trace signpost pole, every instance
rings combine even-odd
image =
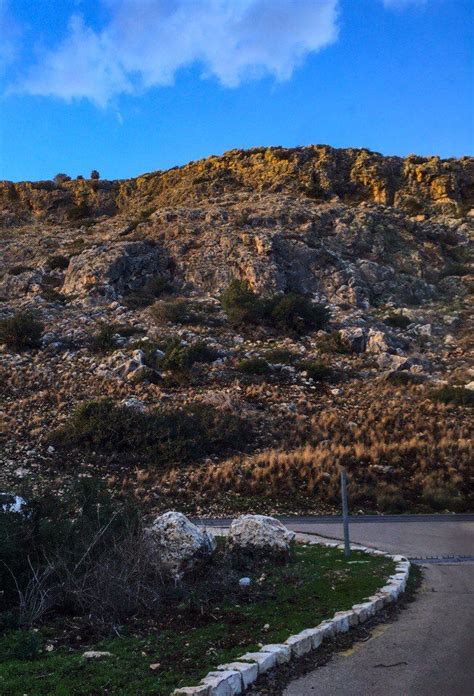
[[[347,474],[344,468],[341,471],[341,490],[342,506],[343,518],[344,540],[344,552],[345,556],[350,556],[349,524],[348,502],[347,491]]]

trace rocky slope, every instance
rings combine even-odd
[[[465,505],[470,487],[466,430],[467,410],[461,406],[426,406],[431,389],[444,383],[469,385],[473,378],[470,356],[472,277],[471,245],[474,216],[474,158],[387,157],[364,150],[312,146],[297,149],[267,148],[231,152],[177,168],[122,181],[77,180],[62,182],[0,182],[0,318],[33,308],[45,325],[40,349],[18,354],[3,347],[0,385],[4,398],[4,455],[0,486],[61,482],[73,474],[61,467],[61,456],[48,443],[49,432],[68,419],[77,403],[106,396],[147,410],[165,404],[183,405],[195,400],[246,416],[255,426],[252,459],[245,453],[223,463],[215,457],[191,468],[145,474],[80,454],[70,456],[79,471],[99,470],[119,488],[129,484],[161,508],[178,494],[180,504],[196,511],[215,509],[216,490],[247,491],[238,472],[264,470],[271,497],[264,509],[288,509],[287,487],[292,479],[298,481],[292,495],[302,509],[331,509],[331,496],[324,492],[315,508],[313,492],[347,460],[363,479],[360,505],[366,509],[386,509],[401,496],[409,507],[426,504],[425,479],[445,490],[446,507]],[[218,300],[232,278],[244,279],[262,297],[295,291],[329,307],[330,326],[296,337],[267,326],[231,326]],[[150,347],[159,352],[169,337],[187,346],[202,338],[218,354],[213,364],[192,366],[183,380],[150,365]],[[158,317],[148,306],[160,292],[171,303],[187,297],[189,316]],[[91,349],[90,337],[105,323],[115,328],[115,338],[101,355]],[[240,360],[257,357],[268,361],[266,375],[246,375],[239,369]],[[380,447],[376,405],[390,413],[390,442]],[[308,361],[324,360],[331,376],[322,384],[303,368]],[[261,480],[249,486],[248,510],[263,504]],[[209,489],[209,502],[196,507],[195,485],[203,494]],[[376,470],[384,481],[381,489],[367,481]],[[407,400],[416,425],[415,431],[406,423]],[[269,358],[274,349],[283,349],[294,357]],[[216,509],[236,506],[231,493]],[[329,414],[327,428],[317,425],[319,413]],[[409,452],[410,468],[401,463],[400,451]],[[365,428],[363,415],[370,409],[372,426]],[[386,380],[399,371],[409,376],[402,380]],[[288,467],[297,469],[302,464],[298,476],[288,476]]]

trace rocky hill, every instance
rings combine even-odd
[[[265,148],[230,152],[166,171],[120,181],[0,182],[0,320],[32,310],[45,326],[37,349],[19,353],[6,347],[1,354],[6,408],[4,486],[22,477],[34,484],[56,476],[59,456],[49,439],[50,432],[66,422],[77,404],[109,395],[115,403],[137,403],[146,411],[172,403],[180,407],[197,400],[227,412],[246,414],[255,426],[251,453],[243,446],[230,461],[216,454],[190,471],[181,468],[144,474],[146,496],[163,501],[183,490],[185,505],[196,511],[193,485],[215,498],[215,490],[232,488],[226,506],[235,494],[262,497],[261,481],[251,479],[260,470],[273,500],[264,509],[278,509],[280,492],[286,497],[293,472],[293,489],[301,509],[308,509],[305,496],[331,480],[341,462],[353,467],[363,491],[361,506],[388,510],[402,496],[408,506],[437,507],[430,494],[440,484],[448,507],[466,505],[469,484],[464,386],[460,406],[432,405],[427,399],[434,388],[473,384],[469,359],[473,278],[471,248],[474,214],[474,158],[385,157],[367,150],[311,146],[291,149]],[[268,322],[232,323],[219,302],[223,291],[234,278],[244,281],[255,303],[278,296],[325,306],[330,324],[294,332]],[[204,341],[216,359],[191,361],[185,370],[170,367],[170,339],[178,353],[199,341]],[[70,459],[87,471],[92,467],[110,476],[111,463],[78,453]],[[134,478],[122,460],[115,481],[118,486]],[[380,425],[379,410],[385,408],[390,427]],[[320,503],[331,506],[331,498],[326,489]],[[253,374],[239,365],[254,360]],[[384,487],[373,481],[376,470],[384,480]],[[410,462],[401,462],[402,449]]]

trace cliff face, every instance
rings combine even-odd
[[[166,276],[178,293],[218,294],[233,277],[244,278],[261,293],[296,291],[306,293],[321,301],[365,307],[386,302],[419,303],[453,289],[445,279],[453,266],[467,263],[473,217],[468,214],[474,204],[474,158],[456,160],[386,157],[364,150],[338,150],[324,146],[290,149],[274,148],[234,151],[167,171],[121,181],[76,180],[57,185],[53,182],[17,183],[3,182],[0,187],[0,219],[3,223],[4,253],[0,295],[8,299],[13,294],[33,294],[41,289],[48,256],[57,252],[71,259],[58,288],[66,296],[82,299],[115,299],[146,284],[154,275]]]
[[[36,220],[63,221],[123,213],[146,216],[150,208],[166,205],[190,205],[229,193],[281,192],[321,202],[336,198],[342,202],[353,205],[365,201],[402,209],[412,213],[431,212],[462,216],[474,206],[474,157],[445,160],[412,156],[406,158],[388,157],[362,149],[336,149],[326,146],[310,146],[302,148],[256,148],[246,151],[232,150],[219,157],[211,157],[163,172],[152,173],[133,179],[117,181],[76,180],[57,185],[52,182],[0,182],[0,207],[4,225]]]

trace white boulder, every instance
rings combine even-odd
[[[216,548],[216,544],[213,535],[192,523],[186,516],[179,512],[169,511],[157,517],[151,526],[146,531],[146,536],[158,562],[162,563],[176,578],[180,578],[186,571],[191,570],[196,563],[210,557]]]
[[[291,541],[295,538],[295,534],[284,526],[280,521],[273,517],[262,515],[244,515],[234,520],[231,524],[228,535],[228,544],[231,549],[252,550],[270,550],[277,553],[288,553]]]

